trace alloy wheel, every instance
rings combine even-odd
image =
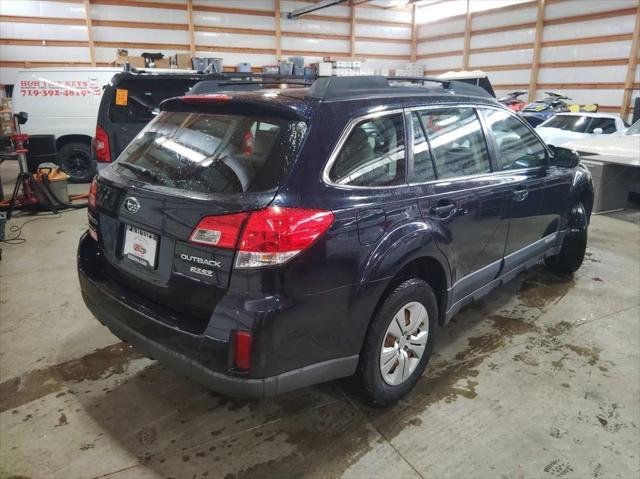
[[[393,317],[385,334],[380,354],[380,370],[384,382],[392,386],[398,386],[408,379],[418,366],[426,348],[429,331],[429,317],[426,309],[420,302],[410,302],[403,306]]]
[[[89,153],[80,149],[73,149],[65,159],[63,163],[64,164],[64,168],[72,177],[81,177],[87,174],[87,173],[91,167],[91,157]]]

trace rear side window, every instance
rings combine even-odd
[[[490,109],[483,109],[488,126],[494,137],[497,149],[498,158],[502,169],[507,170],[527,168],[542,166],[546,163],[547,152],[540,140],[531,132],[529,128],[511,114],[505,111]]]
[[[435,162],[437,176],[441,179],[489,173],[491,169],[488,151],[480,122],[474,109],[462,107],[460,108],[432,109],[419,112],[420,116],[425,127]]]
[[[375,187],[399,185],[405,183],[405,155],[403,117],[399,113],[361,121],[355,126],[342,146],[329,173],[330,182],[341,185]]]
[[[610,134],[616,132],[616,128],[615,121],[610,118],[596,118],[592,118],[586,133],[594,133],[595,128],[601,128],[604,134]]]
[[[307,129],[304,122],[280,118],[177,112],[163,112],[127,146],[113,166],[120,174],[153,184],[190,191],[206,193],[236,193],[266,191],[277,187],[294,159]]]
[[[115,88],[109,107],[109,120],[114,123],[146,123],[153,119],[159,112],[159,104],[166,99],[184,95],[196,82],[195,80],[188,80],[177,78],[169,80],[127,80],[119,82]]]
[[[410,172],[409,181],[415,183],[425,182],[435,180],[435,175],[428,143],[418,114],[415,112],[411,114],[413,134],[413,168]]]
[[[556,115],[544,123],[543,127],[555,128],[563,130],[585,133],[589,123],[590,118],[586,116],[564,115]]]

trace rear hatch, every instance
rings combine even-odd
[[[239,114],[237,107],[231,115],[219,107],[215,114],[192,111],[163,111],[126,148],[116,163],[100,173],[97,196],[98,232],[107,262],[108,275],[133,294],[137,294],[196,320],[208,319],[213,309],[228,288],[235,254],[234,234],[239,234],[242,225],[224,226],[225,215],[263,208],[271,202],[297,153],[306,131],[306,124],[299,119],[278,116],[264,108],[265,115]],[[213,218],[215,224],[222,225],[222,239],[214,245],[204,243],[194,233],[198,224],[207,224]]]

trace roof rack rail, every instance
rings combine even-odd
[[[344,77],[333,76],[318,78],[311,87],[308,96],[323,100],[335,100],[361,96],[365,97],[374,94],[390,93],[407,94],[416,94],[416,86],[394,85],[394,83],[407,83],[424,85],[424,83],[438,83],[440,87],[453,93],[475,96],[492,97],[489,93],[480,87],[463,82],[431,77],[396,77],[374,76],[358,76]]]
[[[398,77],[394,76],[394,77],[388,76],[390,77],[386,77],[388,81],[396,81],[413,83],[417,83],[432,82],[441,84],[444,88],[448,88],[452,80],[438,78],[434,77]]]

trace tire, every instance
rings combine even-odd
[[[91,181],[97,172],[96,160],[92,159],[90,145],[82,142],[70,142],[63,145],[58,151],[57,159],[58,165],[62,167],[70,176],[70,182],[75,183],[87,183]]]
[[[385,299],[372,321],[364,343],[357,374],[366,401],[377,407],[384,407],[394,404],[411,390],[420,378],[425,369],[433,349],[437,326],[438,309],[436,297],[432,289],[425,281],[414,278],[405,281],[396,287]],[[396,321],[397,317],[405,319],[404,328]],[[421,344],[425,344],[420,356],[416,356]],[[427,314],[426,319],[421,315],[423,311]],[[418,329],[407,335],[417,325]],[[397,338],[402,335],[404,339]],[[408,336],[413,339],[407,340]],[[388,360],[384,362],[383,357]]]
[[[583,262],[586,250],[587,242],[587,235],[588,223],[587,214],[583,204],[579,202],[572,207],[569,215],[569,219],[567,227],[567,233],[563,241],[560,252],[556,255],[546,258],[545,261],[547,268],[556,273],[570,275],[579,269]]]

